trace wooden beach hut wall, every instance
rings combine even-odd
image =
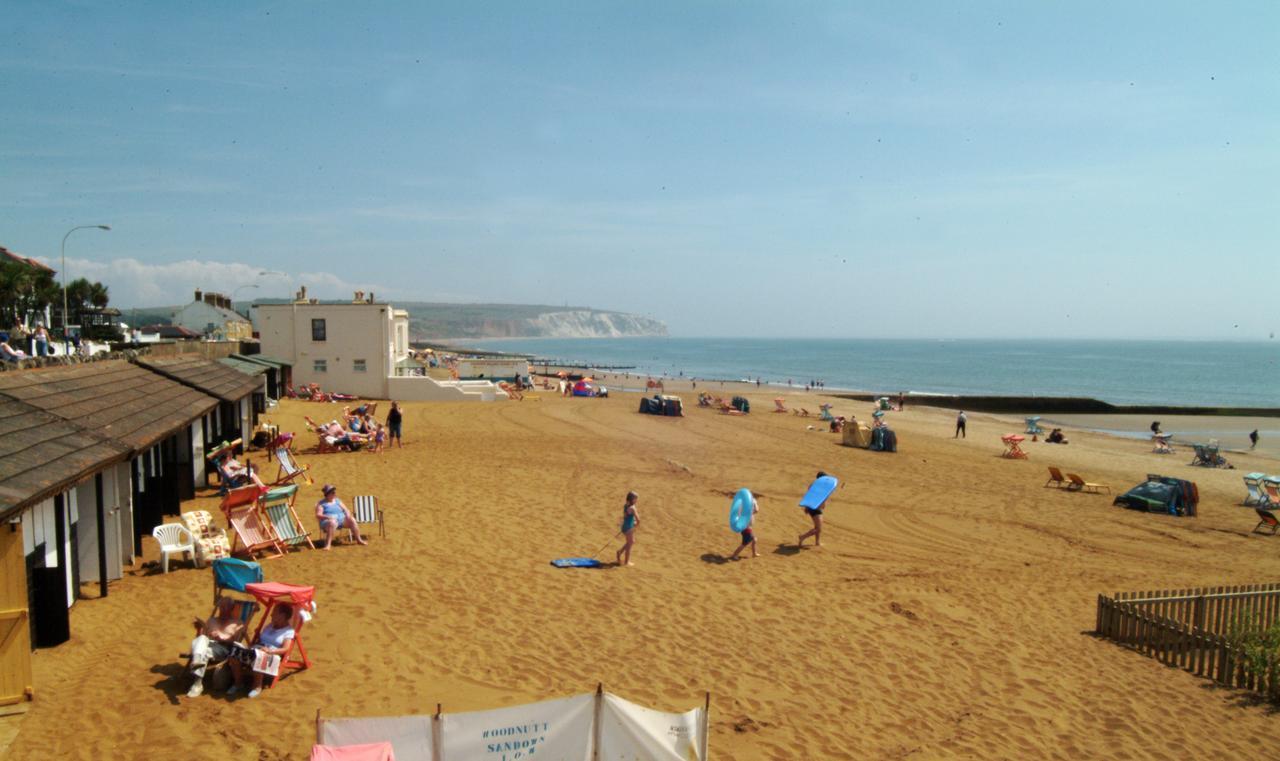
[[[130,563],[135,554],[140,554],[142,538],[166,516],[178,514],[181,500],[194,496],[193,423],[218,406],[218,400],[123,360],[107,360],[74,365],[0,373],[0,398],[21,401],[123,446],[130,452],[128,466],[103,477],[103,492],[109,510],[117,510],[116,526],[94,526],[109,536],[114,529],[131,541],[121,560]],[[74,516],[84,512],[79,493],[64,500]]]
[[[74,602],[79,567],[77,545],[93,541],[96,547],[95,559],[104,562],[110,551],[105,532],[95,531],[92,537],[77,536],[76,526],[105,522],[105,500],[82,501],[77,513],[74,494],[99,494],[104,475],[118,469],[131,453],[128,448],[71,422],[10,397],[0,396],[0,707],[33,698],[30,653],[32,645],[55,645],[69,638],[69,609]]]
[[[140,357],[134,360],[139,366],[218,400],[216,413],[205,418],[204,428],[203,451],[210,451],[221,442],[240,438],[247,444],[257,423],[258,413],[253,409],[252,395],[263,388],[264,381],[261,376],[250,376],[212,360],[192,355],[181,355],[176,357]],[[208,469],[203,467],[203,483],[208,484]]]
[[[292,368],[290,364],[273,356],[258,354],[233,354],[230,358],[265,365],[268,369],[266,377],[267,384],[266,395],[270,398],[278,400],[287,396],[286,389],[292,385]]]

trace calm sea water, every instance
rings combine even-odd
[[[477,348],[530,354],[537,357],[589,365],[631,365],[643,373],[716,379],[752,379],[801,385],[821,378],[829,389],[850,389],[883,392],[1087,396],[1118,404],[1158,404],[1280,408],[1280,341],[1246,342],[943,340],[670,338],[630,338],[622,339],[507,339],[476,342]]]

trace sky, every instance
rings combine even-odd
[[[888,2],[99,3],[14,0],[0,29],[0,245],[60,265],[60,242],[73,225],[110,224],[112,231],[79,230],[66,239],[67,273],[103,280],[120,308],[185,303],[195,287],[252,297],[285,297],[304,284],[313,295],[347,298],[358,287],[385,299],[585,305],[652,316],[681,336],[1166,338],[1263,339],[1280,327],[1280,3]]]

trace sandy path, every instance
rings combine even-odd
[[[184,568],[165,576],[140,573],[112,586],[110,599],[79,601],[72,614],[73,642],[35,655],[38,696],[10,752],[11,758],[140,758],[170,743],[190,759],[300,758],[308,751],[315,711],[346,715],[480,709],[591,690],[599,680],[629,699],[671,710],[689,708],[711,690],[715,758],[1255,758],[1274,730],[1274,718],[1246,698],[1089,636],[1099,592],[1270,581],[1280,574],[1279,539],[1250,535],[1253,512],[1239,507],[1241,471],[1279,469],[1275,460],[1241,454],[1235,471],[1207,471],[1154,455],[1145,443],[1074,433],[1069,447],[1030,443],[1031,461],[1004,461],[998,437],[1012,423],[973,414],[967,440],[952,440],[950,413],[920,408],[889,415],[901,439],[897,455],[848,449],[804,419],[766,413],[772,392],[752,397],[756,413],[741,419],[691,407],[683,420],[636,415],[634,394],[603,400],[560,399],[479,405],[411,405],[406,412],[407,447],[384,454],[301,455],[317,479],[298,505],[305,515],[325,480],[339,484],[343,495],[378,493],[387,508],[389,538],[328,553],[305,551],[264,563],[269,579],[317,584],[320,615],[303,633],[316,665],[256,699],[184,698],[175,657],[189,642],[189,617],[207,612],[212,594],[208,572]],[[1044,489],[1047,463],[1126,489],[1149,471],[1194,478],[1202,491],[1201,517],[1185,520],[1112,508],[1109,498]],[[615,532],[626,490],[639,491],[641,519],[633,569],[553,570],[550,558],[593,552]],[[809,524],[795,503],[818,468],[845,481],[830,504],[823,549],[796,551],[793,540]],[[725,525],[729,493],[744,485],[760,493],[760,559],[725,563],[737,540]],[[288,401],[275,420],[295,430],[316,405]],[[836,413],[867,411],[837,400]]]

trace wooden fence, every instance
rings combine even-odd
[[[1098,596],[1096,631],[1098,635],[1134,649],[1167,665],[1177,667],[1227,686],[1258,691],[1280,699],[1280,652],[1266,653],[1263,667],[1249,667],[1249,661],[1239,642],[1239,634],[1245,630],[1266,630],[1280,618],[1280,583],[1257,585],[1117,594],[1113,597]]]

